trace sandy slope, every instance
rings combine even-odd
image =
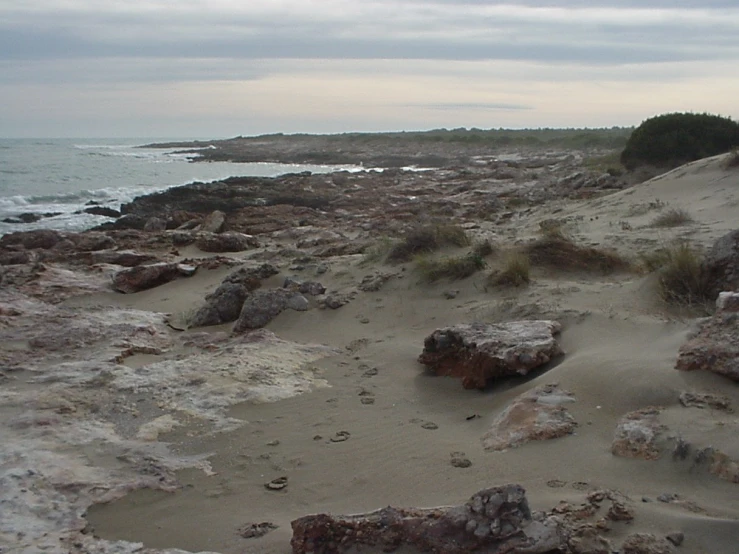
[[[686,533],[682,553],[735,553],[739,528],[739,487],[667,458],[651,462],[614,457],[609,450],[617,422],[626,412],[652,405],[666,406],[671,427],[679,428],[686,438],[708,444],[716,440],[739,459],[736,415],[722,416],[729,427],[716,425],[718,415],[680,407],[677,395],[685,390],[723,393],[739,408],[739,388],[718,376],[673,370],[676,353],[689,331],[691,320],[667,311],[656,299],[650,277],[630,274],[611,276],[534,271],[534,282],[526,289],[485,291],[482,274],[456,283],[420,284],[411,265],[390,267],[362,266],[359,256],[333,259],[327,274],[297,273],[305,278],[317,278],[330,289],[349,287],[376,270],[397,273],[379,292],[362,293],[340,310],[285,311],[267,327],[279,336],[295,342],[327,344],[341,352],[312,363],[330,386],[271,404],[244,404],[233,407],[228,415],[246,421],[241,429],[209,437],[191,436],[183,426],[162,437],[180,454],[212,453],[213,477],[194,469],[178,474],[184,488],[174,494],[141,489],[112,504],[91,508],[88,519],[102,538],[141,541],[148,547],[226,552],[289,553],[290,520],[314,512],[357,513],[388,505],[427,506],[460,503],[481,488],[512,482],[523,484],[535,509],[549,509],[562,499],[578,502],[594,487],[613,489],[627,497],[637,516],[633,524],[617,523],[609,536],[616,546],[630,532],[643,530],[662,535],[677,529]],[[739,228],[739,173],[722,171],[717,158],[693,163],[631,189],[597,199],[579,202],[555,202],[538,207],[502,227],[483,222],[471,233],[510,243],[535,235],[539,222],[553,217],[567,221],[567,229],[581,242],[611,246],[630,256],[684,236],[704,247],[729,230]],[[430,377],[416,361],[426,336],[437,327],[468,321],[501,321],[535,316],[558,318],[565,326],[561,338],[566,356],[532,377],[498,384],[483,392],[464,390],[456,379]],[[497,413],[513,398],[539,384],[554,382],[573,393],[578,400],[569,408],[579,425],[575,435],[496,453],[484,451],[480,440]],[[165,312],[188,311],[229,272],[221,268],[135,295],[100,294],[71,302],[77,305],[107,304]],[[688,209],[696,222],[674,229],[656,230],[647,226],[662,206]],[[244,523],[270,521],[280,528],[259,539],[242,539],[237,531]],[[277,492],[265,490],[264,483],[284,475],[290,477],[287,489]],[[452,454],[462,452],[473,463],[468,469],[451,466]],[[662,493],[675,493],[688,502],[667,504],[655,500]],[[347,441],[331,442],[339,431],[351,433]],[[456,299],[445,299],[444,290],[459,289]]]

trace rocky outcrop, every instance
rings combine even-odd
[[[199,231],[211,233],[220,233],[224,226],[226,217],[225,213],[219,210],[215,210],[205,217],[199,227]]]
[[[113,276],[112,281],[112,286],[116,291],[128,294],[156,287],[183,276],[190,276],[194,274],[197,268],[193,266],[175,263],[156,263],[158,264],[143,265],[120,271]]]
[[[739,383],[739,310],[739,293],[731,293],[721,293],[717,302],[717,311],[714,316],[702,322],[698,333],[680,348],[675,368],[683,371],[702,370],[709,371],[728,378]]]
[[[211,233],[198,233],[195,243],[198,248],[205,252],[212,252],[216,253],[225,252],[238,252],[247,250],[259,246],[258,242],[250,235],[234,232],[219,233],[221,234]]]
[[[240,333],[252,329],[257,329],[263,327],[283,311],[291,306],[290,299],[297,294],[285,289],[258,290],[247,297],[243,304],[242,308],[233,330],[234,333]]]
[[[40,229],[37,230],[9,233],[0,237],[0,248],[15,247],[21,247],[29,250],[34,249],[49,249],[53,247],[64,238],[62,233],[52,230]]]
[[[674,550],[670,542],[665,538],[658,537],[650,533],[635,533],[626,538],[623,544],[621,552],[624,554],[673,554]]]
[[[614,455],[630,458],[637,458],[647,460],[654,460],[659,458],[662,453],[658,441],[667,429],[659,420],[660,408],[649,407],[628,413],[619,421],[611,450]]]
[[[118,218],[121,217],[121,212],[112,208],[103,206],[92,206],[82,210],[86,213],[93,215],[97,215],[114,218]]]
[[[702,265],[710,290],[711,298],[716,298],[721,291],[739,290],[739,230],[735,230],[717,239],[706,255]]]
[[[573,433],[577,424],[564,405],[576,401],[570,392],[561,390],[556,383],[538,387],[514,399],[494,420],[489,430],[482,439],[484,449],[491,451],[498,451],[519,446],[531,441],[554,439]]]
[[[479,551],[490,554],[518,552],[534,554],[564,550],[566,545],[559,522],[541,515],[534,519],[529,508],[524,489],[518,485],[507,485],[483,490],[477,493],[464,505],[447,508],[409,509],[388,507],[371,513],[351,516],[335,516],[324,514],[306,516],[292,522],[293,536],[291,543],[293,554],[321,553],[328,554],[343,552],[349,548],[367,546],[379,548],[387,552],[406,546],[421,552],[434,552],[438,554],[462,554]]]
[[[198,310],[190,323],[190,327],[199,327],[217,325],[237,320],[241,312],[244,302],[250,293],[260,287],[262,280],[278,273],[277,269],[269,264],[264,264],[258,267],[241,268],[227,276],[213,293],[205,297],[205,305]]]
[[[499,324],[474,323],[457,325],[436,330],[425,339],[423,353],[419,356],[419,361],[437,374],[462,378],[463,388],[484,388],[490,380],[516,375],[525,375],[530,371],[545,364],[563,353],[561,348],[554,336],[562,329],[558,322],[546,320],[535,320],[531,321],[518,321]]]

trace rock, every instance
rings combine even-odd
[[[389,507],[365,514],[348,516],[336,516],[325,514],[305,516],[292,522],[293,536],[291,542],[293,554],[321,553],[332,554],[363,546],[370,546],[389,552],[401,547],[409,547],[421,552],[434,552],[438,554],[464,554],[475,551],[483,551],[489,554],[517,552],[530,554],[563,551],[566,547],[562,534],[561,524],[554,518],[532,517],[523,488],[518,485],[508,485],[479,491],[464,505],[451,507],[426,509]]]
[[[259,523],[247,523],[240,527],[238,531],[240,536],[243,538],[259,538],[278,528],[276,524],[269,522],[263,522]]]
[[[113,288],[117,291],[128,294],[152,288],[163,284],[183,276],[191,276],[196,272],[196,267],[175,263],[156,263],[158,264],[143,265],[120,271],[113,276]]]
[[[726,377],[739,383],[739,313],[731,310],[734,303],[734,296],[738,293],[732,293],[727,295],[720,296],[717,302],[718,310],[714,315],[701,323],[698,333],[680,348],[675,368],[684,371],[701,370],[706,370]],[[721,308],[729,306],[728,312]]]
[[[25,264],[33,262],[35,258],[35,254],[33,252],[25,250],[19,251],[12,251],[0,252],[0,265],[12,265]]]
[[[256,291],[246,299],[243,305],[237,321],[233,329],[233,333],[240,333],[250,329],[257,329],[265,326],[285,309],[287,308],[288,300],[293,294],[293,293],[284,289],[269,289],[271,290]]]
[[[705,256],[702,264],[702,268],[709,284],[711,298],[716,298],[721,291],[739,290],[739,230],[734,230],[716,240]]]
[[[143,230],[149,218],[134,214],[125,214],[113,221],[104,223],[95,228],[95,230],[124,230],[128,229],[139,230]]]
[[[46,229],[9,233],[0,237],[0,247],[17,246],[19,245],[27,249],[49,249],[53,247],[64,238],[60,232]]]
[[[197,237],[194,233],[186,231],[176,230],[170,234],[172,240],[173,246],[178,247],[188,246],[192,244],[196,241]]]
[[[320,300],[321,308],[338,309],[352,301],[355,297],[357,293],[338,292],[327,295]]]
[[[303,296],[299,294],[295,294],[288,299],[286,307],[293,310],[298,311],[306,311],[310,308],[310,304],[308,300]]]
[[[684,541],[684,533],[677,531],[679,532],[673,532],[666,535],[665,539],[678,548]]]
[[[112,208],[108,207],[100,206],[93,206],[82,210],[86,213],[93,215],[97,215],[114,218],[118,218],[121,217],[121,212]]]
[[[215,210],[205,217],[200,226],[199,230],[203,232],[214,233],[219,233],[223,228],[226,216],[225,213],[219,210]]]
[[[710,446],[699,450],[695,453],[694,461],[696,466],[707,466],[709,473],[723,480],[733,483],[739,483],[739,460],[732,458],[716,448]]]
[[[165,231],[167,226],[165,220],[158,217],[150,217],[144,225],[143,230],[149,232],[158,232]]]
[[[146,254],[128,250],[103,250],[92,252],[87,255],[91,264],[111,264],[129,267],[133,267],[145,264],[149,264],[157,261],[157,257],[150,254]]]
[[[363,278],[359,285],[359,289],[365,292],[374,292],[379,291],[386,282],[397,275],[393,273],[378,273],[376,274],[368,275]]]
[[[262,264],[261,266],[247,268],[243,267],[227,276],[215,291],[205,297],[206,304],[198,310],[190,323],[190,327],[198,327],[216,325],[237,320],[245,300],[250,293],[260,287],[262,280],[278,273],[277,269],[270,264]]]
[[[258,242],[250,235],[234,232],[220,233],[222,234],[206,233],[199,233],[195,242],[197,247],[204,252],[240,252],[258,246]]]
[[[716,303],[717,310],[721,312],[739,312],[739,293],[735,292],[721,292],[718,297]]]
[[[672,554],[674,550],[671,544],[665,538],[659,538],[652,534],[648,533],[635,533],[626,538],[622,546],[621,554]]]
[[[489,380],[516,375],[526,375],[529,371],[546,363],[564,353],[554,337],[560,330],[561,326],[558,322],[546,320],[518,321],[499,324],[474,323],[457,325],[436,330],[424,340],[424,352],[419,356],[419,362],[425,365],[437,374],[462,378],[463,388],[484,388]]]
[[[76,250],[82,252],[98,251],[115,248],[116,244],[112,238],[100,232],[92,231],[71,235],[69,237],[74,244]]]
[[[657,441],[667,428],[659,422],[660,408],[649,407],[625,414],[619,422],[611,448],[611,452],[615,455],[630,458],[637,458],[647,460],[656,460],[662,455]]]
[[[717,410],[729,413],[733,412],[730,400],[727,396],[709,393],[700,393],[684,391],[679,396],[679,403],[685,407],[694,407],[703,409],[708,408]]]
[[[490,429],[482,439],[485,450],[498,451],[520,446],[530,441],[554,439],[573,433],[578,424],[563,405],[576,401],[570,392],[560,390],[557,384],[551,384],[538,387],[514,399],[494,420]]]
[[[302,281],[295,277],[286,277],[282,287],[288,289],[304,294],[308,294],[312,296],[318,296],[325,293],[326,289],[321,283],[313,281]]]

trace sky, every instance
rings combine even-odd
[[[0,137],[170,137],[213,138],[271,133],[417,130],[439,128],[631,127],[656,114],[678,111],[709,112],[739,119],[739,2],[735,0],[531,0],[515,2],[463,0],[0,0]]]

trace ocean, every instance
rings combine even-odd
[[[148,139],[0,139],[0,236],[9,232],[42,228],[73,231],[80,231],[110,220],[106,217],[80,213],[91,202],[116,209],[137,196],[196,181],[207,182],[234,176],[273,176],[304,171],[319,173],[355,168],[348,166],[325,166],[294,164],[214,162],[192,163],[193,154],[179,154],[173,149],[140,148],[139,145],[161,142],[192,140],[166,138]],[[22,213],[60,214],[30,223],[12,223]]]

